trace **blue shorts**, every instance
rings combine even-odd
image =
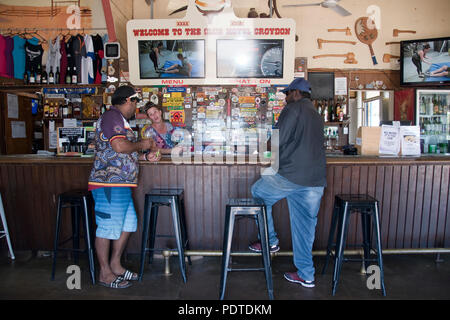
[[[131,187],[105,187],[92,190],[92,194],[95,202],[95,212],[97,228],[96,233],[96,237],[114,240],[116,240],[120,238],[122,232],[135,232],[137,229],[137,217],[132,197]]]

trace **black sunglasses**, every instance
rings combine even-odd
[[[138,99],[140,98],[134,97],[129,99],[131,100],[130,101],[138,103],[142,100]]]

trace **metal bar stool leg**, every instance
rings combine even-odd
[[[186,284],[187,279],[186,278],[186,267],[184,251],[184,246],[181,228],[180,223],[180,212],[178,204],[178,200],[174,196],[171,200],[172,218],[173,218],[174,230],[176,240],[179,259],[179,262],[183,280]]]
[[[333,297],[336,291],[343,260],[344,256],[343,252],[345,247],[346,238],[347,234],[348,226],[350,219],[348,211],[348,205],[346,202],[344,209],[339,213],[342,215],[339,219],[339,225],[338,236],[339,240],[336,247],[334,273],[333,272],[332,292]]]
[[[364,261],[364,267],[366,271],[369,266],[370,252],[371,247],[370,232],[370,227],[371,215],[367,212],[361,212],[361,219],[363,238]]]
[[[220,294],[219,299],[223,301],[225,292],[229,262],[231,250],[232,239],[234,226],[234,222],[235,216],[231,212],[231,208],[227,206],[226,208],[225,221],[223,242],[222,265],[221,271]]]
[[[73,252],[74,263],[78,265],[79,258],[80,240],[80,226],[79,228],[80,220],[79,206],[78,204],[75,206],[71,207],[72,221],[72,227],[73,247],[74,251]]]
[[[150,202],[150,224],[149,233],[150,231],[149,238],[149,248],[148,246],[149,252],[149,259],[148,263],[150,264],[153,262],[156,233],[157,221],[159,210],[159,205],[156,204],[152,202]]]
[[[1,193],[0,196],[0,213],[3,226],[4,233],[6,237],[8,247],[10,254],[12,260],[15,260],[15,256],[13,250],[10,238],[6,217],[2,200]]]
[[[58,198],[58,203],[56,219],[55,235],[54,244],[53,256],[52,269],[51,280],[54,280],[56,263],[59,239],[60,227],[62,208],[62,203],[60,195]]]
[[[139,277],[139,281],[141,282],[142,280],[144,269],[146,253],[147,249],[148,237],[149,228],[150,216],[150,212],[152,204],[151,201],[149,201],[148,197],[145,197],[144,213],[143,220],[143,228],[142,232],[141,251],[140,264]]]
[[[335,199],[335,201],[330,228],[328,242],[327,249],[326,258],[324,266],[322,270],[322,275],[324,274],[327,268],[329,263],[329,259],[331,255],[331,249],[333,245],[333,242],[336,229],[336,223],[338,219],[339,215],[339,209],[338,205]]]
[[[273,294],[273,289],[272,274],[270,256],[269,245],[268,241],[267,218],[266,210],[263,206],[257,216],[261,243],[262,250],[262,254],[264,269],[266,280],[269,299],[272,300],[274,299]]]
[[[375,220],[375,227],[377,252],[378,262],[380,270],[380,279],[382,292],[383,296],[386,296],[386,291],[384,281],[384,272],[382,254],[381,236],[380,229],[380,225],[378,209],[378,202],[376,202],[374,206],[375,212],[374,210]]]
[[[184,201],[184,199],[180,199],[179,201],[179,205],[181,212],[181,216],[180,214],[182,233],[183,245],[185,246],[186,250],[189,250],[190,249],[187,230],[186,219]],[[189,265],[192,265],[191,257],[189,256],[187,256]]]
[[[83,197],[83,214],[84,212],[83,218],[85,234],[85,240],[87,249],[89,264],[90,273],[92,284],[95,284],[95,265],[93,245],[91,241],[91,233],[92,235],[91,229],[90,216],[90,212],[88,209],[87,201],[86,197]]]

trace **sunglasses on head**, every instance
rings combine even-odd
[[[138,103],[142,100],[139,98],[139,94],[137,93],[136,93],[128,98],[130,98],[130,101]]]

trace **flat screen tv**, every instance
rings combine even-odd
[[[450,37],[436,38],[401,41],[400,44],[401,51],[400,64],[400,69],[401,85],[427,86],[450,85]]]
[[[217,78],[283,78],[283,66],[284,62],[283,58],[284,46],[284,40],[280,39],[258,39],[248,40],[220,39],[217,42],[216,55],[217,57],[216,62]]]
[[[199,39],[194,40],[138,40],[139,52],[139,70],[141,79],[151,79],[166,78],[170,79],[177,78],[205,78],[205,40]]]
[[[334,99],[334,72],[308,72],[308,80],[310,84],[311,88],[311,99]]]

